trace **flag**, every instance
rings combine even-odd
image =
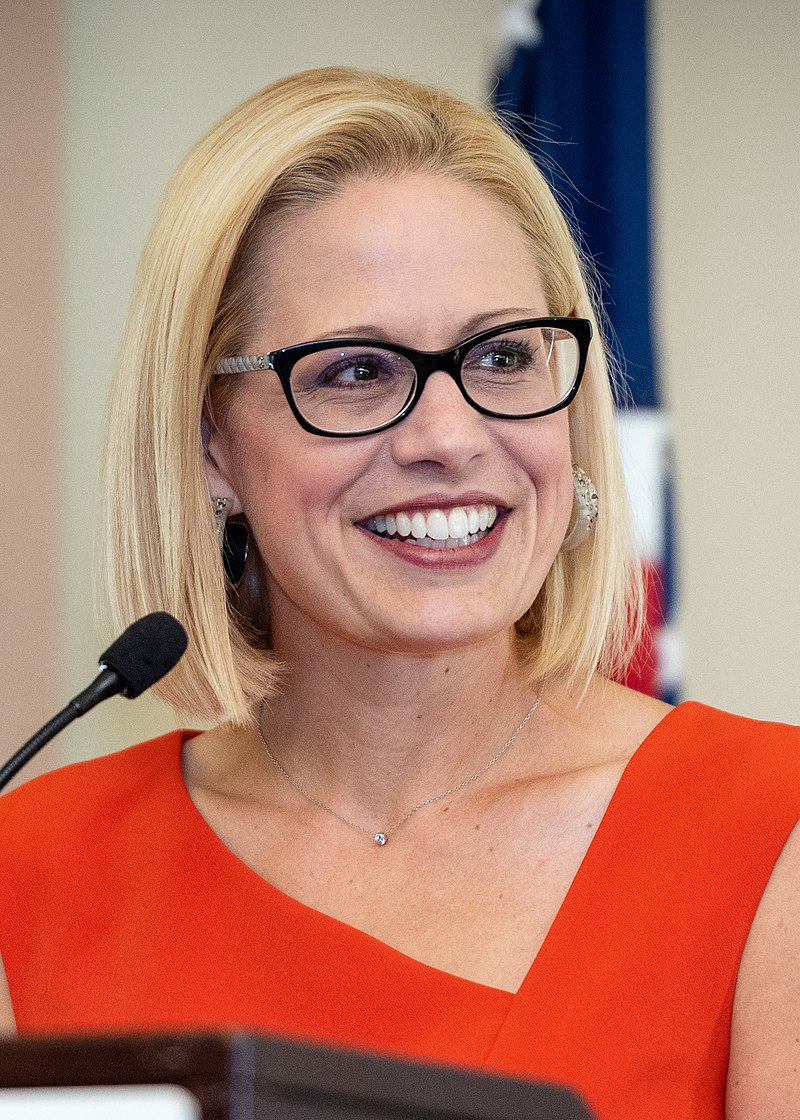
[[[647,591],[648,631],[634,659],[626,683],[654,695],[673,700],[678,686],[677,643],[669,622],[674,611],[668,422],[661,405],[656,377],[650,295],[650,217],[649,212],[646,7],[643,0],[512,0],[503,10],[501,32],[505,49],[495,90],[495,104],[537,161],[563,205],[583,249],[595,263],[609,324],[610,347],[625,373],[631,401],[618,412],[620,439]]]

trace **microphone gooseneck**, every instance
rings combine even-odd
[[[173,616],[165,612],[153,612],[130,625],[101,656],[99,662],[101,671],[91,684],[74,698],[15,753],[0,769],[0,791],[41,748],[76,718],[85,714],[100,702],[120,693],[130,699],[134,699],[162,678],[177,664],[187,647],[188,639],[185,630]]]

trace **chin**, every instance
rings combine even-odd
[[[392,627],[375,633],[371,647],[384,653],[418,657],[428,657],[443,654],[497,640],[501,635],[513,632],[516,616],[509,615],[507,623],[499,625],[497,617],[473,620],[468,623],[451,610],[445,617],[437,618],[428,614],[422,626],[419,619],[409,621],[405,627],[399,618]]]

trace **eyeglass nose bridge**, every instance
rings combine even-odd
[[[449,375],[455,383],[464,399],[471,408],[480,411],[468,394],[462,379],[462,363],[467,351],[466,347],[460,346],[451,350],[435,352],[408,351],[407,356],[413,365],[416,373],[416,381],[414,390],[397,420],[404,419],[415,408],[422,396],[428,381],[433,374],[439,372]]]

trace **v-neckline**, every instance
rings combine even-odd
[[[316,924],[332,923],[331,927],[345,933],[393,959],[408,962],[417,970],[430,971],[439,981],[446,980],[458,986],[484,993],[498,1002],[505,1001],[508,1005],[534,982],[561,935],[562,928],[569,928],[571,914],[579,907],[584,884],[591,883],[593,866],[603,860],[607,833],[613,832],[614,822],[622,811],[630,788],[635,787],[638,772],[645,754],[673,720],[692,704],[682,703],[667,713],[650,731],[626,762],[596,829],[547,931],[516,991],[481,983],[426,963],[359,928],[301,901],[270,882],[232,851],[210,825],[193,801],[184,781],[182,763],[183,746],[196,732],[182,732],[176,754],[176,776],[180,805],[191,830],[207,847],[218,863],[250,882],[251,886],[280,900],[284,907],[312,917]]]

